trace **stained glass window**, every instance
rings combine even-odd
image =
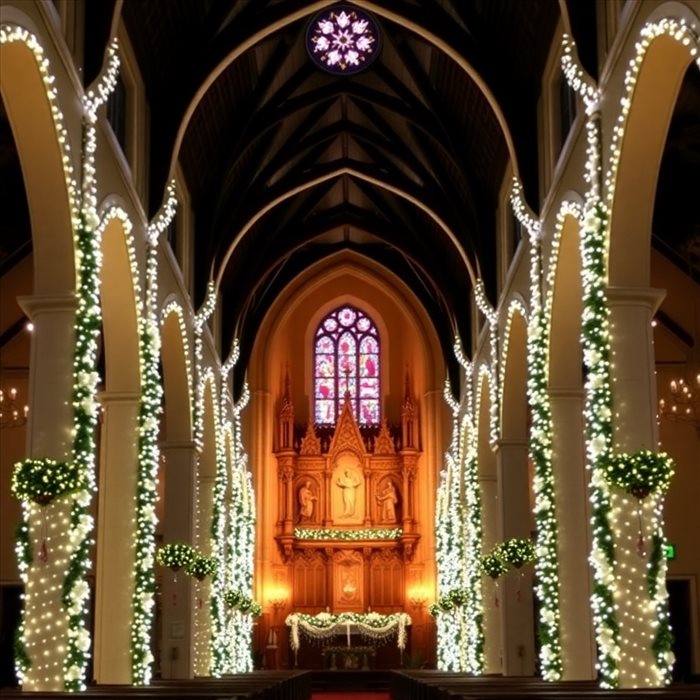
[[[334,74],[353,74],[369,66],[379,53],[380,47],[380,34],[376,23],[369,14],[358,8],[346,6],[340,6],[327,9],[315,16],[309,25],[306,38],[307,51],[313,62],[324,70]]]
[[[314,350],[314,402],[315,423],[334,425],[348,391],[356,419],[360,425],[377,425],[380,419],[379,406],[380,393],[379,354],[380,349],[378,332],[372,320],[359,309],[347,305],[338,308],[321,321],[316,332]]]

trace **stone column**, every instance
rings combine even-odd
[[[210,641],[212,624],[211,617],[211,577],[207,577],[200,582],[193,578],[192,585],[195,623],[194,627],[194,676],[210,676],[211,658]],[[216,475],[198,475],[198,511],[197,542],[196,547],[203,556],[211,557],[211,526]]]
[[[31,336],[28,402],[30,409],[27,428],[27,455],[34,458],[69,459],[72,451],[72,366],[75,342],[74,335],[76,300],[72,294],[58,297],[38,296],[18,298],[18,303],[35,326]],[[61,601],[62,587],[68,563],[62,551],[68,544],[67,534],[71,499],[60,499],[43,508],[32,503],[29,512],[30,540],[34,558],[28,569],[24,603],[26,649],[32,663],[25,676],[24,691],[63,691],[63,664],[68,620]],[[38,555],[45,540],[46,556],[42,559]],[[2,486],[9,489],[9,483]]]
[[[652,289],[612,287],[607,290],[610,312],[614,415],[613,420],[615,450],[621,452],[635,452],[642,449],[656,449],[658,445],[657,402],[652,326],[653,315],[663,299],[664,291]],[[613,489],[611,526],[613,531],[617,565],[615,569],[617,614],[620,631],[620,687],[639,687],[660,685],[661,681],[652,670],[655,666],[655,658],[651,646],[657,621],[655,607],[650,604],[646,578],[651,536],[651,496],[643,505],[635,498]],[[647,544],[638,551],[637,544],[641,533]],[[643,508],[642,518],[637,512]]]
[[[163,678],[193,678],[193,578],[181,572],[176,574],[165,568],[162,575],[161,616],[162,621],[161,638],[161,672]],[[165,495],[163,527],[163,543],[192,543],[194,539],[195,523],[195,480],[197,460],[197,450],[194,442],[168,443],[160,446],[165,462]]]
[[[484,575],[482,582],[485,645],[484,652],[485,673],[493,674],[502,672],[502,647],[500,617],[504,588],[504,577],[494,580]],[[485,554],[490,553],[495,545],[501,540],[499,522],[499,506],[497,478],[495,474],[479,477],[479,486],[481,493],[482,521],[482,550]]]
[[[136,393],[106,392],[101,397],[104,418],[101,432],[97,547],[95,625],[95,652],[94,675],[97,683],[131,684],[131,633],[134,555],[135,502],[138,441],[138,417],[140,396]]]
[[[507,676],[529,676],[534,674],[534,626],[532,584],[532,565],[528,564],[517,570],[511,570],[501,578],[501,630],[503,653],[503,674]],[[528,455],[528,443],[524,440],[502,439],[497,442],[497,464],[500,513],[504,540],[514,537],[525,538],[530,537],[531,517],[529,510]]]
[[[583,414],[584,398],[582,389],[560,389],[550,388],[549,393],[553,425],[553,463],[558,539],[558,554],[560,593],[561,642],[564,680],[591,680],[595,678],[596,649],[590,602],[592,579],[588,558],[591,546],[590,519],[590,503],[588,495],[588,475],[585,464],[584,427]]]

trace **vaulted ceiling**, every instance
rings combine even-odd
[[[191,196],[195,225],[195,305],[202,304],[209,279],[218,281],[223,317],[223,356],[235,336],[242,342],[242,357],[234,384],[240,388],[256,331],[271,303],[302,270],[336,251],[348,249],[382,263],[413,290],[434,322],[452,375],[456,370],[450,347],[456,332],[470,343],[469,299],[475,278],[483,278],[489,298],[496,301],[496,211],[498,195],[508,164],[520,176],[529,205],[538,210],[537,107],[545,62],[558,22],[574,35],[585,70],[596,77],[595,3],[566,0],[365,0],[345,5],[371,12],[381,32],[381,54],[369,68],[353,75],[331,75],[311,63],[304,39],[311,19],[330,3],[326,0],[105,0],[86,4],[85,83],[89,84],[100,72],[107,44],[120,17],[123,21],[144,81],[149,111],[149,213],[157,211],[168,181],[179,162]]]

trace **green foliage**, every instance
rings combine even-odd
[[[195,554],[194,559],[185,565],[185,573],[194,577],[201,581],[208,576],[212,576],[216,573],[217,567],[216,559]]]
[[[521,567],[525,564],[534,561],[535,557],[535,551],[533,543],[529,539],[521,538],[511,538],[500,544],[495,548],[494,553],[495,556],[517,568]]]
[[[178,571],[181,568],[186,567],[195,560],[196,554],[194,550],[190,545],[182,543],[172,543],[163,545],[158,551],[156,555],[156,559],[159,564],[170,568],[174,571]]]
[[[603,466],[605,478],[611,485],[621,489],[641,499],[653,492],[663,493],[668,490],[674,471],[674,460],[665,453],[658,453],[648,450],[642,450],[635,453],[624,453],[612,456]]]
[[[32,501],[42,506],[46,505],[56,498],[86,488],[87,482],[82,472],[74,463],[54,460],[47,458],[43,459],[26,459],[15,464],[12,477],[11,489],[14,496],[22,501]]]
[[[506,563],[496,554],[492,553],[492,554],[483,556],[481,562],[481,567],[482,571],[493,579],[495,579],[507,572],[508,568]]]

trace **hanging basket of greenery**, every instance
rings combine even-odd
[[[85,489],[87,483],[85,477],[74,463],[54,460],[46,458],[42,459],[26,459],[15,464],[12,477],[11,489],[14,496],[22,501],[32,501],[44,507],[56,498]]]
[[[442,611],[441,607],[438,603],[434,603],[429,606],[428,611],[430,615],[436,618],[437,618]]]
[[[216,559],[195,554],[195,558],[185,566],[185,572],[189,575],[194,576],[197,580],[201,581],[208,576],[212,576],[215,574],[217,567]]]
[[[164,544],[158,551],[156,557],[157,561],[160,565],[168,567],[176,573],[181,568],[186,567],[194,561],[196,556],[194,549],[189,544],[180,543]]]
[[[237,607],[239,601],[241,597],[241,593],[236,590],[229,590],[224,593],[224,600],[227,606],[232,609]]]
[[[483,572],[493,579],[496,579],[503,574],[507,572],[508,568],[507,564],[495,554],[482,556],[481,567]]]
[[[621,489],[641,500],[652,493],[663,493],[668,490],[674,471],[674,460],[665,453],[659,453],[648,450],[642,450],[634,453],[623,453],[613,456],[607,464],[604,472],[606,480],[610,485]]]
[[[535,552],[533,543],[529,539],[519,538],[512,538],[496,546],[493,554],[504,562],[511,564],[514,568],[520,568],[525,564],[535,559]]]

